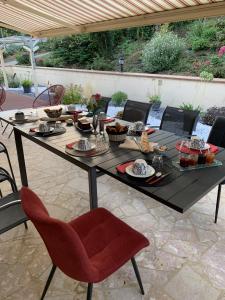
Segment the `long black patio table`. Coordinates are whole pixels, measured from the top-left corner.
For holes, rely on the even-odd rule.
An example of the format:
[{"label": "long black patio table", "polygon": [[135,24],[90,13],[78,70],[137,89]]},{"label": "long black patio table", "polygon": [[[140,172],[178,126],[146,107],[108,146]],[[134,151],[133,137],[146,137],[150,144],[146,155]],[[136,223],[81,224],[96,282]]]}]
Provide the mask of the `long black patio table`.
[{"label": "long black patio table", "polygon": [[[65,145],[74,141],[82,134],[73,127],[67,127],[66,133],[62,135],[45,137],[38,137],[30,134],[29,131],[31,124],[26,124],[22,125],[14,126],[14,133],[22,184],[28,187],[28,182],[23,148],[22,137],[23,137],[37,144],[88,172],[90,204],[91,209],[95,208],[98,204],[97,195],[97,175],[96,171],[98,170],[114,178],[171,208],[179,212],[183,213],[222,181],[225,179],[225,149],[220,148],[216,158],[223,162],[223,165],[218,167],[201,169],[192,171],[182,172],[178,171],[170,162],[178,157],[178,152],[175,148],[176,142],[182,138],[169,132],[158,130],[154,133],[150,135],[150,140],[167,146],[168,150],[166,155],[165,162],[174,176],[174,179],[169,183],[163,186],[154,187],[148,186],[144,186],[124,175],[119,174],[116,170],[116,166],[126,161],[141,158],[148,160],[152,160],[152,154],[146,155],[134,150],[128,150],[119,148],[117,143],[111,142],[109,151],[101,156],[91,157],[77,157],[69,155],[65,151]],[[10,123],[9,116],[13,114],[8,113],[0,114],[0,119]]]}]

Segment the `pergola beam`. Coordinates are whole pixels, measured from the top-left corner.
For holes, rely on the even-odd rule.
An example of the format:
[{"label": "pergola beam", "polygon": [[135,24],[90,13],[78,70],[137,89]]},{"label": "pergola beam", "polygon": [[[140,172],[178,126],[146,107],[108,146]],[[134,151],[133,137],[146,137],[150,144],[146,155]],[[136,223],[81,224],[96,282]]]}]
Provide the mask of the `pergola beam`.
[{"label": "pergola beam", "polygon": [[8,28],[9,29],[23,33],[28,34],[29,34],[31,33],[23,29],[18,27],[12,26],[8,24],[0,22],[0,27]]},{"label": "pergola beam", "polygon": [[100,22],[78,26],[77,26],[76,30],[66,28],[62,28],[56,29],[33,32],[32,35],[36,37],[47,37],[65,35],[72,34],[76,34],[90,32],[96,32],[134,27],[144,26],[156,24],[160,24],[188,20],[197,19],[207,17],[212,17],[221,16],[225,15],[225,2],[218,2],[216,3],[204,4],[191,7],[170,10],[168,11],[152,13],[142,15]]},{"label": "pergola beam", "polygon": [[37,10],[23,4],[14,0],[0,0],[1,3],[10,5],[11,6],[26,12],[31,13],[37,16],[39,16],[47,20],[50,20],[63,26],[67,28],[69,28],[75,31],[76,33],[76,26],[70,24],[61,20],[60,19],[53,16],[49,14],[47,14],[43,12],[37,11]]}]

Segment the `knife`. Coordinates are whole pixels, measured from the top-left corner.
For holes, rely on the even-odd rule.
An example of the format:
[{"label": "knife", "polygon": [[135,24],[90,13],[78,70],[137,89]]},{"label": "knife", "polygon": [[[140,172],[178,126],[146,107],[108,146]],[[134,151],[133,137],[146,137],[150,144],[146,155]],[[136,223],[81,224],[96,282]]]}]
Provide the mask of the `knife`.
[{"label": "knife", "polygon": [[147,183],[151,185],[152,184],[154,184],[158,182],[166,177],[170,174],[171,174],[171,172],[167,172],[169,173],[166,173],[160,177],[156,179],[149,182]]}]

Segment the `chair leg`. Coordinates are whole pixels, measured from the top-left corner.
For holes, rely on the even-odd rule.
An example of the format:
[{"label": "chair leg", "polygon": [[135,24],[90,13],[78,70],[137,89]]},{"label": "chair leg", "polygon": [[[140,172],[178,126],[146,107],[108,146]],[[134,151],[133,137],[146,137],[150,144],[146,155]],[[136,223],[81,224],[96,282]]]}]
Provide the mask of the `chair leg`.
[{"label": "chair leg", "polygon": [[14,130],[12,129],[8,137],[8,140],[10,138]]},{"label": "chair leg", "polygon": [[7,149],[5,151],[7,158],[11,173],[13,179],[15,182],[15,178],[11,163],[9,155]]},{"label": "chair leg", "polygon": [[56,267],[57,266],[53,265],[48,278],[42,294],[40,300],[43,300],[46,294],[51,282],[55,272],[56,268]]},{"label": "chair leg", "polygon": [[220,202],[221,190],[221,184],[219,184],[218,189],[217,198],[216,207],[215,214],[215,218],[214,222],[217,223],[218,214]]},{"label": "chair leg", "polygon": [[28,226],[26,221],[25,220],[24,225],[26,230],[28,230]]},{"label": "chair leg", "polygon": [[0,119],[1,127],[3,127],[2,119],[1,121]]},{"label": "chair leg", "polygon": [[8,122],[4,129],[2,133],[2,136],[4,134],[6,130],[9,125],[9,124]]},{"label": "chair leg", "polygon": [[87,296],[87,300],[91,300],[92,298],[93,283],[88,283]]},{"label": "chair leg", "polygon": [[136,261],[134,257],[132,257],[131,260],[134,270],[136,276],[141,292],[142,295],[146,294],[144,293],[144,289],[142,283],[142,282],[138,268],[137,263],[136,265]]}]

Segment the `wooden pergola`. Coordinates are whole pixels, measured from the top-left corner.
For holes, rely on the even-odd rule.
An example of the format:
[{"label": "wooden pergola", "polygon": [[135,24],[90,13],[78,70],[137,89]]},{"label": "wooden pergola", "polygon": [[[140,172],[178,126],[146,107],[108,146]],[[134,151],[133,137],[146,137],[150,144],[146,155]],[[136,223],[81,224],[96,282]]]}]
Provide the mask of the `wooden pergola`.
[{"label": "wooden pergola", "polygon": [[195,19],[206,17],[212,17],[225,15],[225,0],[37,0],[0,0],[0,26],[16,30],[30,35],[36,37],[44,37],[102,31],[164,23]]}]

